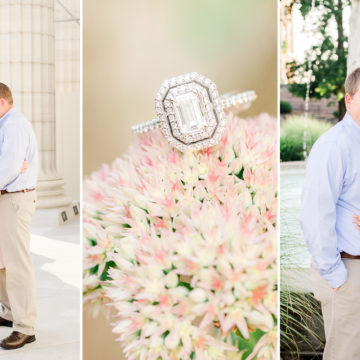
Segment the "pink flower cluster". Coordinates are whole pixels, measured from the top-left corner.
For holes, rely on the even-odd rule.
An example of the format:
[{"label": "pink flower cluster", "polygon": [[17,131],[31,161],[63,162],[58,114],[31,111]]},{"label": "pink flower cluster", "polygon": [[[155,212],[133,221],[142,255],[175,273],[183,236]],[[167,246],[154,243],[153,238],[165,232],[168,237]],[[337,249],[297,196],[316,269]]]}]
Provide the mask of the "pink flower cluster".
[{"label": "pink flower cluster", "polygon": [[[95,312],[106,304],[110,305],[117,315],[113,331],[119,334],[127,359],[168,360],[190,359],[203,360],[242,359],[245,353],[247,359],[276,359],[277,279],[276,259],[277,255],[277,163],[276,120],[265,115],[250,119],[241,119],[229,114],[227,127],[219,145],[204,151],[182,153],[171,148],[158,130],[137,136],[125,156],[117,160],[110,166],[106,165],[86,180],[84,188],[84,255],[85,259],[84,290],[84,302]],[[256,332],[261,334],[255,346],[243,349],[237,339],[247,340]]]}]

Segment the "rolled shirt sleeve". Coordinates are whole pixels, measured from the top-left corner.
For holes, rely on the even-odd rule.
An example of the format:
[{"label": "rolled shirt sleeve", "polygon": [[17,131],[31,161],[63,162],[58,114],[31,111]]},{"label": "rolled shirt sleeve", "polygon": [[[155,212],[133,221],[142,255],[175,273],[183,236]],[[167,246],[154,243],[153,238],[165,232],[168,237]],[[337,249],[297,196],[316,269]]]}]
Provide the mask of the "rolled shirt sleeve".
[{"label": "rolled shirt sleeve", "polygon": [[306,177],[303,189],[300,222],[308,248],[312,256],[314,262],[320,274],[329,284],[333,288],[337,288],[346,282],[347,278],[347,270],[341,258],[338,246],[338,242],[336,230],[336,205],[342,191],[346,169],[344,156],[340,150],[338,144],[334,141],[319,141],[313,148],[308,160]]},{"label": "rolled shirt sleeve", "polygon": [[26,156],[26,150],[27,142],[26,137],[24,132],[21,128],[17,127],[15,123],[6,125],[2,128],[0,142],[1,140],[0,149],[0,189],[3,189],[20,175],[21,168]]}]

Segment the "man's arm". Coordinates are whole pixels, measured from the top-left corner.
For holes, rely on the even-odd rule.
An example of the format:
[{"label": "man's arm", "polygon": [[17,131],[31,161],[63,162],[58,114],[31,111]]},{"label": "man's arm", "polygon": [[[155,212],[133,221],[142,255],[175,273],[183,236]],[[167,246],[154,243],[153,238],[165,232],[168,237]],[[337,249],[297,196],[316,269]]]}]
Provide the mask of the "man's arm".
[{"label": "man's arm", "polygon": [[336,223],[336,205],[341,193],[343,186],[345,170],[344,161],[340,150],[335,142],[327,142],[323,142],[314,146],[309,158],[307,168],[307,173],[302,195],[302,204],[300,220],[307,245],[316,266],[319,272],[332,288],[337,288],[346,282],[347,278],[347,270],[341,258],[338,246],[337,234],[335,229]]},{"label": "man's arm", "polygon": [[26,141],[24,133],[21,129],[16,128],[15,124],[9,124],[3,128],[3,141],[1,145],[0,162],[0,189],[4,189],[6,185],[10,183],[19,176],[26,154]]}]

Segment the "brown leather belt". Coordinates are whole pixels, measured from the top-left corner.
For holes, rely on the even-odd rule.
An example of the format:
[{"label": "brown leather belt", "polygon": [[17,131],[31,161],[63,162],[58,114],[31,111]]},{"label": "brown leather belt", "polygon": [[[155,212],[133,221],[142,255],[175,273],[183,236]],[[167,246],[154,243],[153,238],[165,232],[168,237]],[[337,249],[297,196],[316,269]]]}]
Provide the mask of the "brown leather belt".
[{"label": "brown leather belt", "polygon": [[360,255],[357,256],[349,254],[345,252],[341,252],[341,254],[340,252],[341,258],[354,259],[360,259]]},{"label": "brown leather belt", "polygon": [[11,192],[6,191],[8,190],[1,190],[1,195],[8,194],[19,193],[23,193],[30,192],[35,190],[35,188],[31,189],[27,189]]}]

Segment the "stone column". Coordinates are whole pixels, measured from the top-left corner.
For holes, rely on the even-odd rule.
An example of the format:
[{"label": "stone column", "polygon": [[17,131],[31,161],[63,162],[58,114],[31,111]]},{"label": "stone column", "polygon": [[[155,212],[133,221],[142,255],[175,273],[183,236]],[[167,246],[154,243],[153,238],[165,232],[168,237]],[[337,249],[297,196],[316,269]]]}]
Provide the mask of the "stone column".
[{"label": "stone column", "polygon": [[65,190],[73,199],[80,200],[80,186],[81,178],[79,170],[81,165],[80,156],[81,145],[80,142],[81,131],[80,126],[80,113],[81,109],[80,100],[80,32],[81,28],[80,23],[80,1],[68,0],[61,0],[61,3],[55,2],[55,56],[56,100],[57,134],[58,143],[57,144],[57,158],[58,164],[63,166],[59,168],[65,179]]},{"label": "stone column", "polygon": [[353,0],[352,5],[350,21],[349,49],[349,53],[347,65],[348,69],[348,74],[356,68],[360,66],[360,0]]},{"label": "stone column", "polygon": [[0,42],[1,46],[0,57],[0,81],[6,83],[13,91],[15,106],[19,108],[32,123],[38,140],[40,160],[38,191],[38,209],[66,207],[72,200],[64,194],[64,180],[57,170],[56,157],[56,130],[55,107],[55,53],[54,46],[55,42],[54,29],[54,0],[0,0]]}]

